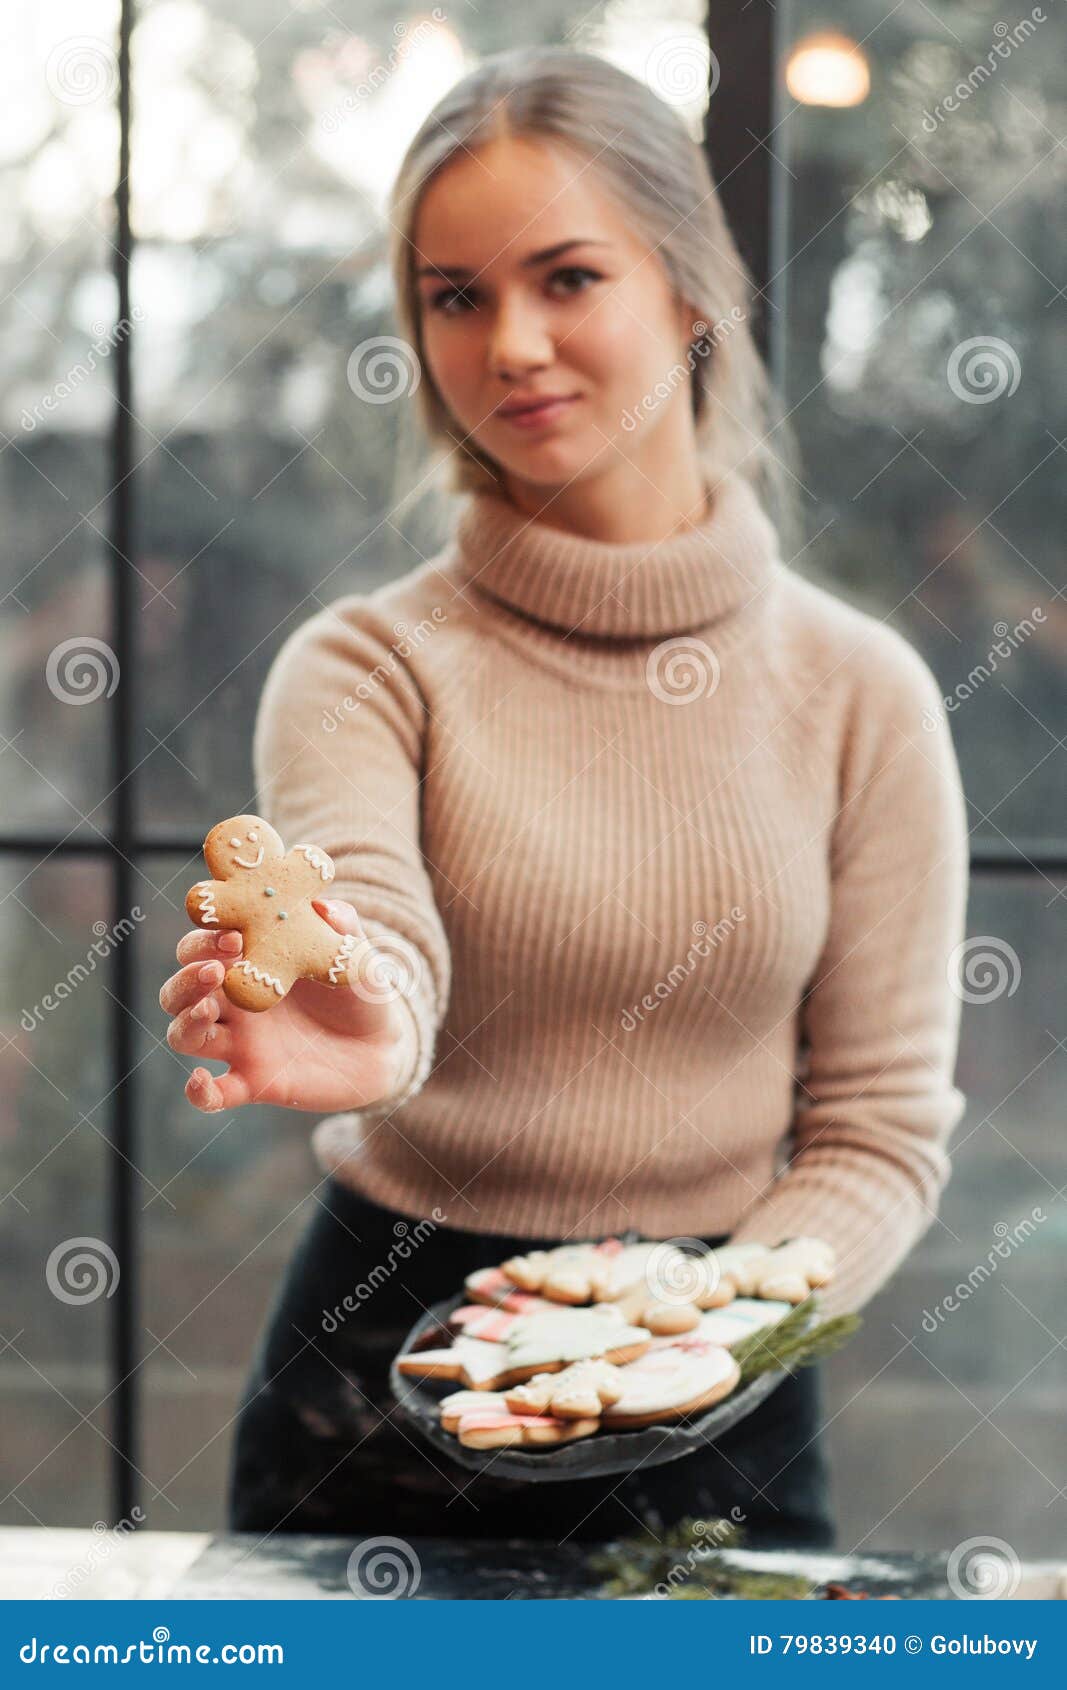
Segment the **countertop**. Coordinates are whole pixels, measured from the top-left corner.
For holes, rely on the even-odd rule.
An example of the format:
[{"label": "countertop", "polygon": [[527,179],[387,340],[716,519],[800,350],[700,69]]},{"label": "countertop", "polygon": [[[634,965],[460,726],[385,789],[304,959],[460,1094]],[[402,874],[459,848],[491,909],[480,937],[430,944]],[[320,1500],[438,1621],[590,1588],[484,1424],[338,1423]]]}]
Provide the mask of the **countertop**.
[{"label": "countertop", "polygon": [[[125,1533],[82,1529],[0,1528],[0,1595],[5,1599],[299,1599],[352,1600],[348,1565],[362,1539],[284,1534],[262,1539],[253,1534],[172,1533],[145,1530]],[[406,1541],[400,1576],[415,1599],[579,1599],[598,1596],[600,1582],[587,1566],[588,1549],[582,1545],[419,1538]],[[877,1595],[930,1598],[951,1595],[946,1579],[947,1554],[874,1554],[854,1556],[792,1548],[724,1552],[728,1565],[754,1571],[800,1574],[819,1587],[832,1580]],[[1067,1591],[1064,1567],[1050,1563],[1025,1564],[1016,1595],[1050,1599]]]}]

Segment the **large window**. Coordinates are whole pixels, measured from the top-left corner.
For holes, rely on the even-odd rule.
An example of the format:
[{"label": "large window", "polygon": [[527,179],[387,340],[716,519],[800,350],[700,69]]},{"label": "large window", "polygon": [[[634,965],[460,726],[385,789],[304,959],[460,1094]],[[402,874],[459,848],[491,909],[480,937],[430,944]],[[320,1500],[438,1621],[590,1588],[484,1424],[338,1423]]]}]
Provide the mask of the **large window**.
[{"label": "large window", "polygon": [[[1059,1402],[1067,1375],[1057,1283],[1063,1257],[1067,1155],[1061,1127],[1065,1075],[1063,949],[1067,931],[1067,819],[1064,736],[1067,725],[1067,577],[1064,562],[1064,448],[1055,395],[1063,380],[1064,282],[1059,222],[1064,124],[1062,7],[1039,7],[1016,18],[984,6],[887,8],[872,0],[836,7],[837,41],[810,0],[791,0],[777,49],[780,101],[770,147],[782,211],[771,233],[771,331],[790,421],[799,439],[810,544],[796,566],[898,628],[926,657],[940,680],[967,791],[973,855],[958,1083],[970,1102],[954,1141],[954,1172],[937,1221],[886,1292],[868,1309],[864,1334],[831,1368],[843,1545],[901,1547],[955,1542],[971,1517],[1034,1554],[1062,1542],[1064,1510]],[[843,107],[806,101],[861,94]]]},{"label": "large window", "polygon": [[[13,19],[3,134],[5,322],[2,467],[11,535],[5,552],[2,865],[4,1096],[0,1153],[7,1286],[0,1350],[7,1430],[0,1520],[80,1525],[141,1511],[152,1527],[218,1526],[231,1423],[255,1335],[275,1281],[315,1200],[308,1116],[256,1108],[212,1120],[189,1109],[157,1005],[207,824],[254,802],[249,751],[253,712],[268,663],[289,630],[335,596],[402,574],[437,548],[448,514],[430,506],[397,515],[408,468],[402,406],[361,403],[353,354],[392,327],[381,208],[391,174],[420,114],[477,57],[521,41],[570,40],[650,77],[708,146],[737,236],[763,291],[767,345],[802,452],[799,487],[809,531],[793,565],[900,628],[941,677],[972,810],[976,984],[966,1003],[959,1083],[970,1099],[944,1213],[832,1372],[843,1547],[954,1540],[972,1502],[1029,1553],[1052,1547],[1065,1505],[1050,1489],[1065,1364],[1049,1256],[1062,1232],[1063,941],[1065,920],[1063,450],[1054,401],[1064,358],[1055,205],[1063,125],[1061,8],[1007,38],[995,12],[933,3],[891,11],[870,0],[834,7],[836,42],[807,0],[742,7],[677,0],[668,18],[649,0],[415,11],[371,0],[336,0],[328,9],[273,0],[84,0],[75,19],[26,7]],[[926,1331],[922,1317],[1035,1205],[1050,1218],[951,1318]],[[922,1436],[894,1437],[902,1414]]]}]

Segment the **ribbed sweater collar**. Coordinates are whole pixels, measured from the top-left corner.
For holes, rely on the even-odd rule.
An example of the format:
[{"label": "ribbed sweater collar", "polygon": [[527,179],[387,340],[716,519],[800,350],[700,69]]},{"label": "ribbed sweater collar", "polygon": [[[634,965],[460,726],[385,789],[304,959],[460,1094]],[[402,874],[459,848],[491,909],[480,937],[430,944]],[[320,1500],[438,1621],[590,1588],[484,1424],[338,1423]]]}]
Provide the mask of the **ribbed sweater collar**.
[{"label": "ribbed sweater collar", "polygon": [[621,638],[660,637],[705,626],[730,614],[758,594],[771,575],[778,552],[777,534],[749,483],[736,472],[717,484],[703,522],[661,540],[618,543],[583,538],[529,517],[497,490],[467,494],[454,529],[458,567],[463,580],[512,608],[553,627],[580,634]]}]

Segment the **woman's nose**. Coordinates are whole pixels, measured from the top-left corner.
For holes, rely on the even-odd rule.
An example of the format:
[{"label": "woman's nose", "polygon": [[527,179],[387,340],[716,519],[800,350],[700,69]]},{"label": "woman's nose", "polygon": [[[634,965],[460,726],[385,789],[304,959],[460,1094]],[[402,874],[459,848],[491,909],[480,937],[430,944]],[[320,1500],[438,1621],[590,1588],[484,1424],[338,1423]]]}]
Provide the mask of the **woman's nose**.
[{"label": "woman's nose", "polygon": [[493,323],[488,353],[490,366],[493,373],[507,380],[519,379],[529,371],[551,363],[554,356],[552,343],[539,310],[519,302],[501,303]]}]

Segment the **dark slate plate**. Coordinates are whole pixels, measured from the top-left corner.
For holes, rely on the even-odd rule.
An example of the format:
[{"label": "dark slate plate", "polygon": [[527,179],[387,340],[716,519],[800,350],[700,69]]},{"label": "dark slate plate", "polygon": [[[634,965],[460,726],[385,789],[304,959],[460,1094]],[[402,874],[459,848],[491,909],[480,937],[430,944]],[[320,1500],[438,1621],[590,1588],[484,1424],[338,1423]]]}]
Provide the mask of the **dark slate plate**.
[{"label": "dark slate plate", "polygon": [[[779,1369],[763,1374],[695,1419],[667,1423],[625,1432],[599,1432],[575,1442],[545,1449],[503,1448],[484,1450],[469,1449],[440,1425],[438,1406],[442,1398],[463,1387],[453,1381],[414,1379],[399,1373],[395,1360],[390,1371],[390,1387],[407,1418],[434,1447],[460,1465],[475,1472],[491,1467],[496,1476],[538,1481],[560,1481],[627,1473],[639,1462],[643,1468],[658,1466],[701,1450],[749,1415],[777,1386],[787,1374]],[[419,1347],[419,1340],[444,1324],[455,1309],[469,1301],[464,1291],[429,1308],[412,1327],[399,1353],[403,1354]]]}]

